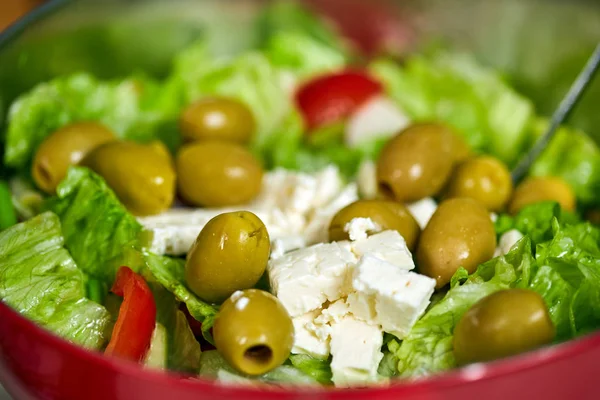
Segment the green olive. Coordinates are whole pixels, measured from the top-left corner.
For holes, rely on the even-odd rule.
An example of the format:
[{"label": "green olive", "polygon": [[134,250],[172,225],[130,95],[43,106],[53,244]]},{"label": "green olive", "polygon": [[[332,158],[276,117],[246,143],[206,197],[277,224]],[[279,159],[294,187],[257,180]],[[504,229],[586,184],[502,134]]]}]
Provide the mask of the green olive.
[{"label": "green olive", "polygon": [[355,218],[369,218],[378,225],[383,230],[396,230],[403,236],[410,251],[414,250],[420,231],[419,225],[412,215],[404,205],[398,202],[382,200],[359,200],[340,210],[333,218],[329,227],[329,240],[334,241],[349,240],[348,233],[344,231],[346,224]]},{"label": "green olive", "polygon": [[53,194],[57,186],[65,177],[70,166],[78,164],[90,151],[102,144],[116,140],[112,132],[101,124],[94,122],[79,122],[64,127],[56,131],[46,138],[39,147],[34,158],[32,168],[32,175],[37,186],[48,194]]},{"label": "green olive", "polygon": [[124,141],[122,142],[112,142],[101,146],[89,153],[82,163],[104,178],[120,200],[130,212],[136,215],[150,215],[159,213],[171,207],[175,193],[175,173],[172,160],[168,152],[162,143],[156,142],[146,144]]},{"label": "green olive", "polygon": [[534,291],[522,289],[510,289],[496,292],[483,298],[469,309],[459,321],[454,332],[454,352],[457,362],[461,364],[489,361],[529,351],[551,343],[555,335],[555,330],[543,298]]},{"label": "green olive", "polygon": [[453,132],[443,125],[437,124],[417,124],[411,126],[389,141],[383,149],[379,158],[377,166],[377,178],[379,190],[383,195],[401,202],[413,202],[429,196],[435,195],[443,188],[449,177],[457,156],[454,151],[460,141]]},{"label": "green olive", "polygon": [[218,303],[224,300],[237,290],[243,290],[253,287],[260,279],[266,268],[270,253],[270,241],[268,232],[263,222],[253,213],[244,211],[221,214],[209,221],[201,231],[188,253],[185,268],[185,275],[187,284],[193,292],[205,301]]},{"label": "green olive", "polygon": [[236,99],[219,97],[217,98],[207,98],[199,101],[191,105],[183,111],[180,120],[180,126],[183,136],[186,141],[194,141],[211,139],[237,142],[243,144],[249,142],[253,135],[256,129],[256,125],[254,117],[252,113],[246,105]]},{"label": "green olive", "polygon": [[424,230],[421,234],[417,250],[416,261],[420,272],[437,280],[437,289],[445,286],[450,280],[454,273],[462,266],[471,274],[478,265],[492,258],[496,247],[496,234],[488,211],[477,201],[467,198],[457,198],[443,201],[439,206]]},{"label": "green olive", "polygon": [[545,201],[555,201],[559,203],[563,209],[570,211],[574,211],[576,204],[576,199],[572,188],[562,179],[558,177],[549,177],[532,177],[527,179],[517,186],[515,190],[509,206],[509,210],[510,214],[516,214],[523,208],[529,205]]},{"label": "green olive", "polygon": [[289,356],[294,340],[294,329],[291,318],[279,300],[269,293],[255,288],[236,292],[222,304],[213,326],[213,334],[216,348],[230,365],[240,372],[249,375],[261,375],[283,364]]},{"label": "green olive", "polygon": [[260,192],[262,185],[263,169],[259,162],[250,152],[240,145],[234,143],[215,141],[204,141],[186,145],[179,151],[176,162],[179,193],[183,200],[194,206],[215,207],[244,204],[255,198]]},{"label": "green olive", "polygon": [[505,164],[495,158],[488,156],[480,156],[467,160],[456,167],[451,176],[445,195],[446,198],[465,197],[472,198],[478,201],[491,211],[501,211],[505,206],[509,199],[512,192],[512,182],[510,173]]}]

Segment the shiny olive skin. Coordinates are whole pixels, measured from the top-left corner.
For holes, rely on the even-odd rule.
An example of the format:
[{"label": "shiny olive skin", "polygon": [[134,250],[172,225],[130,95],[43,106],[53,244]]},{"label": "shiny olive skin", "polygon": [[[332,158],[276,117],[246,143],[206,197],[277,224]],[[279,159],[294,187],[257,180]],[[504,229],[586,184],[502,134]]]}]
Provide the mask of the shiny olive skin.
[{"label": "shiny olive skin", "polygon": [[437,283],[436,287],[440,288],[448,284],[454,273],[462,266],[470,273],[474,272],[478,265],[492,258],[496,247],[496,236],[493,223],[490,218],[490,213],[477,201],[467,198],[457,198],[443,201],[439,206],[424,230],[421,234],[416,256],[417,267],[421,273],[435,279]]},{"label": "shiny olive skin", "polygon": [[237,290],[243,290],[253,287],[260,279],[266,268],[270,253],[270,241],[268,232],[263,222],[253,213],[246,211],[222,213],[209,221],[201,231],[188,253],[185,268],[185,276],[187,285],[194,293],[207,302],[220,303]]},{"label": "shiny olive skin", "polygon": [[469,309],[458,322],[454,332],[454,353],[458,364],[464,364],[489,361],[529,351],[553,342],[555,330],[545,303],[540,295],[530,290],[520,289],[509,289],[496,292],[483,298]]},{"label": "shiny olive skin", "polygon": [[178,181],[178,191],[184,201],[194,206],[215,207],[243,204],[253,200],[259,193],[262,187],[263,169],[257,159],[245,148],[235,143],[216,141],[202,141],[186,145],[179,151],[176,161],[176,166]]},{"label": "shiny olive skin", "polygon": [[329,241],[338,241],[349,240],[348,233],[344,231],[345,225],[355,218],[369,218],[378,225],[383,230],[397,230],[404,238],[408,247],[411,251],[415,248],[420,232],[420,227],[412,215],[404,205],[400,203],[388,200],[359,200],[340,210],[333,218],[329,227]]},{"label": "shiny olive skin", "polygon": [[172,160],[164,145],[160,142],[154,142],[146,144],[126,141],[105,144],[95,149],[82,161],[82,165],[86,166],[104,178],[109,186],[129,211],[140,216],[157,214],[171,207],[175,195],[176,179]]},{"label": "shiny olive skin", "polygon": [[532,177],[527,179],[517,186],[509,205],[508,210],[510,214],[517,214],[523,208],[529,205],[545,201],[555,201],[559,203],[563,209],[570,211],[574,211],[576,206],[576,198],[571,186],[561,178],[548,176],[546,177]]},{"label": "shiny olive skin", "polygon": [[213,334],[216,348],[229,364],[239,372],[249,375],[261,375],[283,364],[289,356],[294,342],[294,329],[291,318],[284,307],[276,297],[267,292],[256,289],[249,289],[236,292],[222,304],[215,320],[213,328]]},{"label": "shiny olive skin", "polygon": [[180,127],[184,140],[188,141],[209,140],[220,140],[231,141],[243,144],[248,143],[254,134],[256,129],[256,123],[253,114],[245,104],[233,98],[216,97],[214,98],[206,98],[194,103],[185,109],[180,118]]},{"label": "shiny olive skin", "polygon": [[445,193],[445,198],[467,197],[477,200],[489,210],[497,212],[503,210],[512,193],[512,181],[510,172],[504,163],[493,157],[487,156],[478,156],[480,157],[471,158],[456,166],[452,174]]},{"label": "shiny olive skin", "polygon": [[102,144],[116,140],[114,134],[107,128],[97,122],[78,122],[66,126],[56,131],[46,138],[39,147],[34,158],[32,168],[32,176],[37,186],[48,194],[53,194],[57,186],[65,177],[70,166],[78,164],[89,152]]},{"label": "shiny olive skin", "polygon": [[451,130],[443,125],[429,123],[412,125],[388,142],[382,150],[377,165],[377,178],[379,190],[384,196],[403,203],[416,201],[420,199],[438,194],[447,181],[457,157],[464,157],[464,154],[459,154],[455,152],[457,145],[460,141]]}]

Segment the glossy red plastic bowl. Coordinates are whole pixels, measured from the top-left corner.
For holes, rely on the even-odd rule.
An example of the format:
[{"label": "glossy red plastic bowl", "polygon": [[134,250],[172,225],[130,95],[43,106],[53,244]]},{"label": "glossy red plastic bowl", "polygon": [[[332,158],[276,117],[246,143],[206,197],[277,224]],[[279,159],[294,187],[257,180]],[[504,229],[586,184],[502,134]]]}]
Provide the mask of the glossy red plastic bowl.
[{"label": "glossy red plastic bowl", "polygon": [[265,390],[239,386],[227,386],[204,380],[194,379],[141,369],[138,365],[114,360],[73,345],[49,333],[19,315],[4,304],[0,304],[0,380],[8,391],[17,399],[39,399],[90,400],[113,399],[121,400],[142,399],[150,400],[169,399],[186,400],[231,399],[299,399],[326,400],[378,399],[427,400],[439,399],[450,400],[481,399],[491,400],[572,399],[585,400],[600,399],[600,386],[596,383],[600,370],[600,333],[595,335],[502,361],[484,365],[475,365],[450,373],[413,382],[399,382],[388,387],[350,390],[330,389],[287,389],[276,388]]},{"label": "glossy red plastic bowl", "polygon": [[[595,381],[600,374],[600,333],[517,357],[483,365],[475,365],[445,374],[415,381],[398,381],[390,386],[356,390],[322,389],[231,387],[209,381],[146,370],[137,365],[111,359],[75,346],[47,332],[0,302],[0,383],[17,399],[85,399],[150,400],[169,399],[186,400],[223,399],[350,399],[454,400],[477,399],[495,400],[514,399],[600,399],[600,385]],[[164,71],[170,59],[188,38],[188,24],[159,49],[163,53],[147,55],[137,41],[141,38],[152,37],[153,25],[126,44],[121,43],[128,36],[117,36],[123,32],[123,26],[107,31],[87,29],[97,19],[125,18],[127,24],[142,30],[147,24],[136,25],[130,17],[143,11],[147,3],[158,3],[159,0],[132,1],[120,0],[55,0],[10,29],[0,36],[0,99],[7,105],[10,99],[34,84],[57,75],[84,69],[103,77],[117,76],[139,68],[159,74]],[[453,9],[452,20],[462,21],[456,37],[466,38],[470,48],[477,51],[476,37],[485,37],[486,42],[500,32],[491,28],[490,35],[475,35],[463,24],[483,22],[479,28],[493,27],[485,17],[496,21],[501,12],[480,10],[481,4],[509,4],[506,8],[517,7],[521,14],[528,10],[539,16],[541,0],[505,0],[496,2],[429,0],[428,3],[461,5]],[[357,40],[369,42],[376,33],[361,28],[355,33]],[[561,54],[583,42],[583,37],[573,35],[573,41],[562,49]],[[346,31],[361,19],[345,13]],[[68,24],[73,41],[65,41],[61,31]],[[492,45],[495,54],[509,54],[506,47]],[[237,0],[245,13],[252,0]],[[513,17],[513,29],[529,27]],[[597,0],[586,2],[598,14]],[[579,18],[589,15],[592,9],[582,8]],[[336,10],[323,6],[323,12],[331,16]],[[220,6],[227,7],[234,0],[220,0]],[[558,5],[556,11],[548,14],[567,15]],[[581,3],[582,7],[586,0],[571,0],[562,4]],[[488,61],[502,64],[502,60],[488,57]],[[579,24],[572,24],[568,27],[575,33]],[[561,2],[548,0],[544,3],[557,5]],[[383,23],[380,27],[385,33],[390,31]],[[479,10],[479,18],[469,14]],[[563,78],[567,82],[573,79],[566,74]],[[467,2],[471,5],[468,12],[464,12]],[[169,5],[183,1],[168,0]],[[391,41],[399,47],[406,43]],[[450,29],[440,21],[438,26]],[[313,5],[321,0],[308,0]],[[516,49],[516,54],[529,54]],[[101,61],[109,57],[110,63]],[[505,18],[503,24],[512,21]],[[196,1],[205,4],[211,1]]]}]

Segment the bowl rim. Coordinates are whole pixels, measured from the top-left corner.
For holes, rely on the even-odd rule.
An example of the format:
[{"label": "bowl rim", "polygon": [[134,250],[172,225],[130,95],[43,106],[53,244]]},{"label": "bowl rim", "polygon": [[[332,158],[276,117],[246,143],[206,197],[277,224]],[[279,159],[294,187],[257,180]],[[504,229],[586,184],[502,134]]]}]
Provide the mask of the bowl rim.
[{"label": "bowl rim", "polygon": [[435,389],[449,389],[458,386],[487,381],[545,366],[579,355],[594,347],[600,347],[600,332],[596,332],[580,338],[557,344],[516,356],[483,364],[474,364],[443,373],[415,379],[404,379],[392,378],[389,385],[378,385],[362,388],[340,388],[320,386],[259,386],[239,384],[224,384],[212,379],[179,374],[168,371],[154,370],[142,367],[138,364],[108,357],[99,352],[89,350],[66,340],[45,329],[20,314],[4,303],[0,301],[0,315],[8,319],[8,325],[17,327],[21,331],[26,331],[33,336],[59,350],[63,357],[72,357],[120,375],[126,375],[135,380],[192,390],[218,389],[220,393],[235,396],[244,396],[259,394],[287,395],[300,392],[315,395],[330,395],[347,396],[353,394],[376,396],[394,394],[399,395]]}]

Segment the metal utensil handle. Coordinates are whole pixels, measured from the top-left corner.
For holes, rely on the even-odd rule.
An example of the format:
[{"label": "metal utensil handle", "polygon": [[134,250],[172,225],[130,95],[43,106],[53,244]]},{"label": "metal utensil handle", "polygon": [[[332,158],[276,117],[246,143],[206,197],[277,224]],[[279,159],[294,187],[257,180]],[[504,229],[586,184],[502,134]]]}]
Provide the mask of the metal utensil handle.
[{"label": "metal utensil handle", "polygon": [[596,73],[600,68],[600,42],[585,67],[576,80],[552,117],[550,126],[546,132],[519,162],[512,172],[512,179],[515,186],[526,175],[530,167],[543,151],[554,136],[560,126],[569,116],[589,86]]}]

